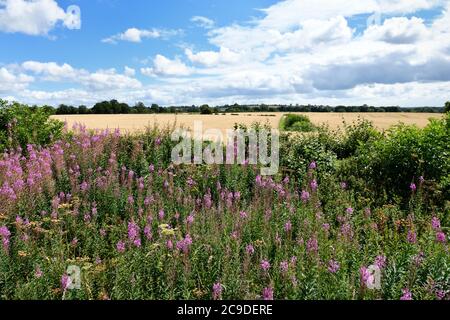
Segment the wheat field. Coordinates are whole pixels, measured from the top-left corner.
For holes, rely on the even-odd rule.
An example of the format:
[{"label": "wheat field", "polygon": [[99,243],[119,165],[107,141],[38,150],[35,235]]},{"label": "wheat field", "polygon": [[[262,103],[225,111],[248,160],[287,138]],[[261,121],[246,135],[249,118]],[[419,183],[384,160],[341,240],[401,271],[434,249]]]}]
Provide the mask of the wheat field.
[{"label": "wheat field", "polygon": [[[241,123],[246,125],[250,125],[255,122],[267,123],[273,128],[278,128],[281,119],[285,113],[241,113],[237,114],[202,115],[196,114],[153,114],[145,115],[141,114],[125,115],[62,115],[54,116],[52,118],[67,122],[70,129],[76,123],[84,124],[88,129],[114,129],[118,128],[122,131],[131,133],[143,130],[147,127],[152,127],[156,125],[162,127],[175,124],[178,127],[182,127],[193,129],[195,121],[201,121],[203,130],[214,129],[224,130],[233,128],[236,123]],[[414,124],[420,127],[425,127],[430,118],[441,118],[442,114],[424,113],[298,113],[308,116],[314,124],[318,125],[326,122],[333,130],[342,126],[344,120],[348,123],[355,122],[358,118],[362,118],[372,121],[378,129],[383,130],[401,122],[407,124]]]}]

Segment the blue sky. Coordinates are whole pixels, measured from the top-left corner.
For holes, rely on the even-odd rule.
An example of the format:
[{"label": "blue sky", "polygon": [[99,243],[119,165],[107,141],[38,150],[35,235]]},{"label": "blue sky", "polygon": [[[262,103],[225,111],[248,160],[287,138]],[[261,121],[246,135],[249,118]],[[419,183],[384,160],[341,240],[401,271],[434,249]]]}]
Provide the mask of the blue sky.
[{"label": "blue sky", "polygon": [[441,106],[447,100],[450,87],[450,46],[449,1],[433,0],[226,0],[151,0],[0,0],[0,98],[39,104],[92,104],[99,100],[116,98],[130,103],[142,101],[148,104],[155,102],[164,105],[246,103],[289,103],[401,105],[406,106],[432,105]]}]

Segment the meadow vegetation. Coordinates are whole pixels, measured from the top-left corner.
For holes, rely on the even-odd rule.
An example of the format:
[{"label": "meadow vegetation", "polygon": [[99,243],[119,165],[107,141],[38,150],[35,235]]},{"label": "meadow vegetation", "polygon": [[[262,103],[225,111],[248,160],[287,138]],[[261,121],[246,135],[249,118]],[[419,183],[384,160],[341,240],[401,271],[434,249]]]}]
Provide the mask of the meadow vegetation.
[{"label": "meadow vegetation", "polygon": [[[0,299],[404,299],[422,299],[441,300],[450,298],[450,257],[449,253],[450,203],[450,113],[440,120],[433,120],[423,129],[413,126],[397,125],[384,132],[377,131],[369,121],[361,120],[336,131],[322,125],[309,134],[282,133],[280,155],[281,168],[278,175],[270,177],[259,176],[259,167],[252,165],[172,165],[170,152],[176,143],[170,139],[171,128],[153,128],[137,134],[124,134],[116,130],[88,130],[80,124],[68,129],[60,122],[50,119],[45,109],[1,103],[0,111]],[[81,288],[71,291],[67,268],[72,265],[81,267]],[[369,289],[371,264],[381,269],[381,288]]]}]

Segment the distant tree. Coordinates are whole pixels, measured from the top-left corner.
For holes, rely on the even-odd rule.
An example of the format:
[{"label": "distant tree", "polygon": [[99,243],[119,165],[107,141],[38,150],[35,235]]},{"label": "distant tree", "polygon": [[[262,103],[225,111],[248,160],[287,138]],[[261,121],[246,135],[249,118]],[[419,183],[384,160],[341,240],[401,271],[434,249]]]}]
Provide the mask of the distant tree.
[{"label": "distant tree", "polygon": [[147,113],[148,109],[143,102],[139,102],[134,106],[134,110],[136,111],[136,113],[142,114]]},{"label": "distant tree", "polygon": [[87,106],[83,105],[80,105],[78,108],[78,114],[88,114],[89,112],[89,108],[88,110]]},{"label": "distant tree", "polygon": [[55,107],[54,109],[52,106],[44,105],[42,108],[46,114],[53,115],[56,113]]},{"label": "distant tree", "polygon": [[[120,114],[126,114],[130,113],[131,109],[131,107],[126,103],[119,103],[119,107],[116,109],[118,109]],[[145,106],[144,107],[145,109]]]},{"label": "distant tree", "polygon": [[450,112],[450,101],[447,101],[445,104],[444,111],[445,113]]},{"label": "distant tree", "polygon": [[70,114],[70,107],[64,104],[60,104],[57,109],[56,112],[56,114],[61,115],[65,115]]},{"label": "distant tree", "polygon": [[152,104],[150,110],[151,108],[151,113],[159,113],[160,109],[159,105],[154,103]]},{"label": "distant tree", "polygon": [[210,105],[205,104],[200,107],[200,114],[205,115],[212,114],[213,112],[213,110],[208,106]]}]

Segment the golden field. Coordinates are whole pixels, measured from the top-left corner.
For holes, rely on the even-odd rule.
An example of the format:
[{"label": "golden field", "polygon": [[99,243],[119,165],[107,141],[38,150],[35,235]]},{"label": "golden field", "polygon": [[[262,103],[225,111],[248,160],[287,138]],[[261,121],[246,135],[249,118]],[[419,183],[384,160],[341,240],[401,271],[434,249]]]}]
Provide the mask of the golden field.
[{"label": "golden field", "polygon": [[[162,127],[175,124],[186,128],[193,129],[195,121],[202,121],[203,130],[212,129],[217,129],[224,130],[233,128],[235,123],[239,123],[250,125],[255,122],[267,123],[274,128],[278,128],[281,119],[284,113],[272,113],[241,113],[237,115],[230,114],[210,115],[188,114],[139,114],[117,115],[61,115],[53,116],[52,118],[67,122],[70,129],[75,122],[83,124],[90,129],[114,129],[118,128],[125,132],[134,132],[143,130],[147,127],[157,126]],[[386,129],[395,124],[402,122],[406,124],[415,124],[420,127],[426,126],[429,118],[441,118],[442,114],[424,113],[297,113],[307,115],[314,124],[328,123],[331,129],[335,129],[342,126],[344,120],[348,123],[355,121],[360,117],[372,121],[377,128],[381,130]]]}]

